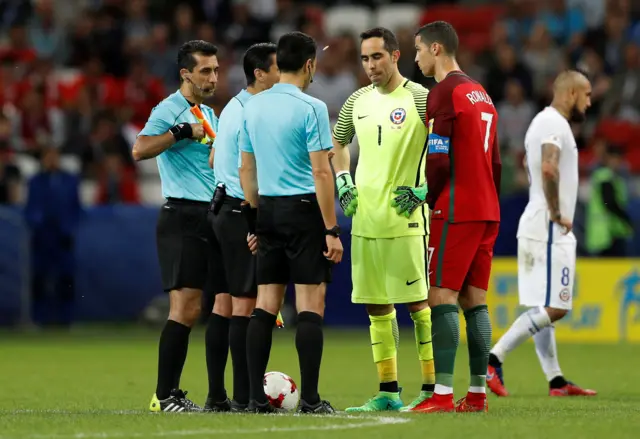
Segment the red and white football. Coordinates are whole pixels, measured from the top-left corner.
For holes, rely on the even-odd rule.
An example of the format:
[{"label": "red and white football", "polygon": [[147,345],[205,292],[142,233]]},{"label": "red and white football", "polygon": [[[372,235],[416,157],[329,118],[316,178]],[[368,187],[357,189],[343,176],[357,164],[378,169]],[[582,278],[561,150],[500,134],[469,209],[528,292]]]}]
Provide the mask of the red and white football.
[{"label": "red and white football", "polygon": [[297,386],[292,378],[285,374],[277,371],[274,371],[265,373],[263,384],[265,393],[271,405],[277,408],[282,408],[289,411],[295,410],[299,404],[300,394]]}]

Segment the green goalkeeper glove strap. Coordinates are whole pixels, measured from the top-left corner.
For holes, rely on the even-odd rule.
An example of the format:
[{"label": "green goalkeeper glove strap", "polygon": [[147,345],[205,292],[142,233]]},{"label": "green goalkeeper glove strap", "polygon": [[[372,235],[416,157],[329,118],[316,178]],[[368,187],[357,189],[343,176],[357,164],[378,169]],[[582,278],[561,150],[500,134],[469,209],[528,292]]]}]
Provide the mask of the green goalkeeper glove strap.
[{"label": "green goalkeeper glove strap", "polygon": [[358,194],[357,189],[353,182],[352,178],[349,172],[339,173],[336,179],[336,182],[338,190],[338,194],[341,208],[347,217],[353,216],[356,212],[358,204],[358,200],[357,198]]},{"label": "green goalkeeper glove strap", "polygon": [[428,187],[426,183],[417,187],[401,186],[397,187],[394,193],[397,196],[391,200],[391,206],[395,208],[398,215],[403,215],[406,217],[410,217],[413,212],[419,207],[425,204],[428,191]]}]

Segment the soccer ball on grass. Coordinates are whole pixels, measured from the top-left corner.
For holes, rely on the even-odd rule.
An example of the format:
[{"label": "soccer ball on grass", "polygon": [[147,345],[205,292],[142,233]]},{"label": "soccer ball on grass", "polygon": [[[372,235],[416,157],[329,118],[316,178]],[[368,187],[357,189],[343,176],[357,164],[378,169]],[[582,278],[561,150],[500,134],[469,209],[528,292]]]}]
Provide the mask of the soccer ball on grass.
[{"label": "soccer ball on grass", "polygon": [[277,408],[281,408],[290,411],[295,410],[299,404],[300,394],[297,386],[293,379],[284,373],[274,371],[272,372],[267,372],[264,376],[263,384],[265,393],[271,405]]}]

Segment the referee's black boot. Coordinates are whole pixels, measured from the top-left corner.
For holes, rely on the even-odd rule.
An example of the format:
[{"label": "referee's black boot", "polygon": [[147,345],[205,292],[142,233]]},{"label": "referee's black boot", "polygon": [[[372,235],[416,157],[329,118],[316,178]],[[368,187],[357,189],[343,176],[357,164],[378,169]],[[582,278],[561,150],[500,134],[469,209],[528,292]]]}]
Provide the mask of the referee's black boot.
[{"label": "referee's black boot", "polygon": [[219,402],[215,402],[212,398],[207,398],[204,408],[204,412],[227,412],[231,411],[231,403],[228,398],[223,401]]},{"label": "referee's black boot", "polygon": [[297,411],[298,413],[309,414],[333,414],[336,412],[335,410],[328,401],[322,400],[317,403],[313,405],[309,404],[305,401],[301,399]]},{"label": "referee's black boot", "polygon": [[247,411],[252,413],[267,414],[271,414],[284,413],[287,411],[283,409],[275,407],[268,402],[260,403],[255,400],[250,400],[248,406]]},{"label": "referee's black boot", "polygon": [[150,412],[156,412],[182,413],[184,412],[201,412],[204,410],[186,397],[187,392],[177,389],[173,389],[170,393],[169,397],[160,401],[154,393],[150,406]]},{"label": "referee's black boot", "polygon": [[230,411],[234,413],[240,413],[247,412],[248,410],[248,404],[243,404],[238,402],[234,400],[231,400],[230,405]]}]

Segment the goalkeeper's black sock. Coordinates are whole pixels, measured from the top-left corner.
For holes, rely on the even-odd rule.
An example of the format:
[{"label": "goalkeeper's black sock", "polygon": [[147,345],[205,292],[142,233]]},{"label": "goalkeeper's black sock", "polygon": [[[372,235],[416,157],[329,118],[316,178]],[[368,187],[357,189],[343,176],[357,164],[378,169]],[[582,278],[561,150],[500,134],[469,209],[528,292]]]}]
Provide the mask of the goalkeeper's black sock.
[{"label": "goalkeeper's black sock", "polygon": [[246,347],[247,351],[247,363],[249,375],[250,391],[251,399],[259,403],[265,403],[267,400],[264,390],[263,383],[265,374],[269,359],[272,342],[272,333],[276,320],[276,316],[262,309],[256,308],[253,312],[248,326],[247,333]]},{"label": "goalkeeper's black sock", "polygon": [[558,376],[554,378],[549,382],[549,387],[553,389],[556,388],[561,388],[567,385],[568,383],[564,377],[562,376]]},{"label": "goalkeeper's black sock", "polygon": [[161,400],[168,398],[171,390],[175,388],[179,388],[180,377],[187,355],[189,339],[191,328],[182,324],[168,319],[161,334],[159,345],[158,376],[156,391],[156,396]]},{"label": "goalkeeper's black sock", "polygon": [[237,403],[244,404],[248,404],[249,400],[249,375],[247,367],[247,332],[250,321],[250,317],[232,316],[230,324],[229,337],[233,371],[233,398]]},{"label": "goalkeeper's black sock", "polygon": [[311,312],[302,312],[298,314],[296,337],[296,346],[298,353],[301,376],[301,398],[307,403],[313,405],[320,401],[318,390],[319,375],[323,350],[323,339],[322,318],[319,314]]},{"label": "goalkeeper's black sock", "polygon": [[225,369],[227,361],[229,349],[229,331],[230,319],[214,313],[210,315],[205,335],[205,339],[206,361],[209,385],[208,398],[214,402],[224,402],[227,398],[224,380]]}]

